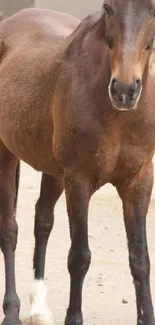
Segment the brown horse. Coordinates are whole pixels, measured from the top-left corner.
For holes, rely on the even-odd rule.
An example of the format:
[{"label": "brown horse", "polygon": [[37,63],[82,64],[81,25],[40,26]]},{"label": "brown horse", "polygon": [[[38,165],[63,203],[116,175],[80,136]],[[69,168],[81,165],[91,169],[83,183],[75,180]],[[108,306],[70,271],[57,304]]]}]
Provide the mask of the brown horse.
[{"label": "brown horse", "polygon": [[[84,20],[70,36],[58,43],[56,33],[58,21],[53,14],[33,10],[23,12],[0,24],[0,37],[4,44],[4,53],[1,58],[0,71],[0,220],[0,243],[5,262],[6,282],[6,291],[4,299],[5,318],[2,325],[19,325],[19,299],[15,290],[14,257],[17,239],[17,227],[13,211],[16,170],[19,158],[43,173],[40,196],[36,205],[35,224],[35,244],[34,259],[35,287],[31,297],[31,321],[38,324],[40,320],[46,324],[51,323],[51,315],[45,301],[44,272],[46,248],[49,236],[53,226],[54,217],[53,213],[55,204],[65,187],[67,207],[70,225],[71,245],[68,260],[68,268],[70,275],[70,298],[65,325],[82,325],[82,285],[91,261],[91,255],[88,242],[88,210],[90,198],[96,190],[108,182],[115,185],[123,203],[124,218],[128,241],[130,267],[134,282],[137,304],[137,325],[155,325],[150,288],[150,266],[146,235],[146,218],[152,189],[153,179],[152,159],[155,148],[155,113],[154,86],[148,71],[149,60],[152,50],[155,31],[155,6],[151,0],[106,0],[102,10]],[[73,19],[72,29],[78,22]],[[66,18],[65,26],[69,22],[71,18]],[[53,34],[56,38],[55,44]]]},{"label": "brown horse", "polygon": [[[60,42],[74,30],[80,22],[79,20],[66,14],[56,12],[49,10],[27,9],[21,11],[0,24],[0,70],[4,72],[5,69],[9,69],[5,77],[12,78],[12,86],[10,90],[10,95],[17,89],[20,99],[25,101],[21,106],[21,110],[25,115],[24,120],[28,127],[26,127],[30,139],[33,126],[30,126],[24,110],[25,105],[29,104],[24,99],[23,94],[27,92],[26,88],[29,88],[28,93],[29,99],[34,96],[36,90],[40,94],[37,100],[34,98],[34,108],[36,105],[38,117],[34,111],[32,122],[37,121],[38,126],[36,130],[37,147],[40,141],[38,137],[40,130],[42,139],[44,133],[39,128],[42,118],[38,110],[37,101],[42,101],[41,106],[44,110],[46,121],[51,123],[45,112],[47,105],[48,98],[44,100],[41,93],[43,89],[47,91],[50,75],[52,56],[56,50],[56,45]],[[3,322],[6,325],[16,325],[21,324],[18,315],[20,306],[20,302],[16,292],[14,269],[14,255],[17,239],[16,209],[19,181],[20,166],[19,161],[19,155],[15,156],[7,147],[4,139],[0,135],[0,245],[4,255],[6,279],[6,291],[3,306],[4,312],[6,316]],[[45,288],[42,280],[44,271],[44,254],[46,238],[46,233],[51,230],[53,222],[53,211],[54,205],[61,191],[60,181],[51,176],[46,181],[47,175],[42,179],[42,189],[44,182],[52,185],[53,194],[49,192],[45,205],[46,209],[44,212],[47,218],[46,223],[42,229],[42,233],[38,232],[36,240],[35,256],[34,260],[35,278],[41,280],[36,282],[31,297],[32,306],[30,315],[32,323],[39,324],[39,322],[52,324],[52,315],[45,304]],[[15,102],[6,103],[8,95],[0,94],[5,96],[2,100],[0,111],[0,131],[3,123],[2,110],[5,116],[4,108],[5,103],[11,105],[12,113],[15,114]],[[41,211],[39,206],[36,219],[41,223]],[[4,76],[2,90],[9,92],[5,87],[7,81]],[[21,75],[26,78],[25,82],[20,80]],[[20,121],[14,116],[19,127]],[[58,191],[53,187],[58,185]],[[14,101],[12,95],[9,100]],[[27,85],[24,91],[24,83]],[[45,123],[44,129],[45,131],[47,126]],[[36,231],[39,224],[36,223]],[[48,82],[43,81],[44,77]],[[9,138],[12,135],[8,133]],[[49,199],[52,194],[52,200]]]}]

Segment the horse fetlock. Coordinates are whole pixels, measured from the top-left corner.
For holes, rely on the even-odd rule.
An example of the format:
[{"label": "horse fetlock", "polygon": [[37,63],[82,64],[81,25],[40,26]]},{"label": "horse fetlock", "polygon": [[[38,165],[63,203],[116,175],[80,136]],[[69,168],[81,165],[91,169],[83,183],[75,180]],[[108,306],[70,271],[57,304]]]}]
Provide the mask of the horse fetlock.
[{"label": "horse fetlock", "polygon": [[32,291],[30,295],[30,302],[31,306],[30,315],[30,324],[33,325],[52,325],[53,323],[53,316],[50,310],[47,305],[46,300],[46,290],[45,285],[43,280],[35,280],[34,286]]},{"label": "horse fetlock", "polygon": [[7,315],[6,316],[1,324],[2,325],[22,325],[22,324],[17,314],[15,317],[14,315],[10,313],[11,314]]},{"label": "horse fetlock", "polygon": [[155,325],[155,321],[154,317],[139,317],[137,323],[137,325]]},{"label": "horse fetlock", "polygon": [[22,324],[19,318],[20,305],[20,301],[18,296],[16,294],[12,293],[12,295],[7,296],[6,294],[4,300],[3,304],[3,308],[5,316],[4,321],[3,319],[2,325],[13,325],[11,324],[18,325],[22,325]]},{"label": "horse fetlock", "polygon": [[18,316],[20,309],[20,301],[18,295],[15,293],[11,293],[13,294],[6,294],[4,298],[3,305],[3,310],[5,315],[12,313],[17,314]]},{"label": "horse fetlock", "polygon": [[53,323],[53,318],[51,313],[49,309],[47,310],[45,310],[40,313],[35,313],[30,315],[30,324],[33,325],[52,325]]},{"label": "horse fetlock", "polygon": [[70,309],[68,309],[65,321],[65,325],[82,325],[83,323],[83,318],[82,313],[81,311],[73,313],[68,310]]}]

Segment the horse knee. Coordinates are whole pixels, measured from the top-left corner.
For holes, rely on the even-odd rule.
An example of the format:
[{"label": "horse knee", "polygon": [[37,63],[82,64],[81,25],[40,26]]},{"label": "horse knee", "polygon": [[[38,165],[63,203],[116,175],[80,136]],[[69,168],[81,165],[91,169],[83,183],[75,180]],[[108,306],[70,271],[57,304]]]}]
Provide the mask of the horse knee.
[{"label": "horse knee", "polygon": [[19,314],[20,306],[20,301],[18,295],[17,296],[16,292],[12,292],[11,295],[7,293],[6,295],[5,293],[3,304],[3,310],[5,315],[6,313],[6,312],[10,307],[10,306],[14,308],[14,310],[17,309],[17,314]]},{"label": "horse knee", "polygon": [[82,251],[81,251],[77,249],[76,250],[71,248],[69,253],[68,260],[68,269],[70,274],[80,275],[81,276],[85,276],[89,268],[91,261],[91,252],[88,248]]},{"label": "horse knee", "polygon": [[40,201],[38,200],[36,204],[35,224],[34,230],[34,234],[36,238],[47,239],[48,239],[50,233],[53,227],[54,218],[52,209],[47,208],[45,209],[44,210],[40,204]]},{"label": "horse knee", "polygon": [[17,243],[18,231],[18,226],[16,220],[12,220],[9,222],[10,221],[3,222],[0,228],[0,246],[3,253],[7,245],[11,245],[11,246],[14,252],[15,251]]},{"label": "horse knee", "polygon": [[53,227],[53,220],[42,220],[38,218],[36,218],[35,223],[34,233],[36,238],[45,239],[45,240],[48,239],[48,238]]},{"label": "horse knee", "polygon": [[150,271],[150,263],[149,258],[150,257],[146,256],[139,258],[135,252],[134,253],[132,252],[129,257],[130,266],[132,275],[135,280],[140,281],[148,278]]}]

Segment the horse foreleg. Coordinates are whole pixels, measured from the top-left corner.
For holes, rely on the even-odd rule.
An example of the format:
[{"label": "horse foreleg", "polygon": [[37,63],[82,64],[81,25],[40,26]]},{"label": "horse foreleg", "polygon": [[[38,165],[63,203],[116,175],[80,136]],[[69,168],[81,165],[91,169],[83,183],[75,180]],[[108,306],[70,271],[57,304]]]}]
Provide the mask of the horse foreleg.
[{"label": "horse foreleg", "polygon": [[90,263],[91,259],[91,253],[89,249],[88,240],[88,228],[87,224],[88,210],[90,195],[89,180],[84,176],[80,174],[70,174],[70,171],[65,178],[65,184],[67,207],[68,213],[70,226],[71,242],[71,246],[68,258],[68,268],[70,275],[70,298],[69,305],[65,322],[66,325],[82,325],[83,322],[81,306],[82,308],[82,292],[83,282],[86,274],[89,268]]},{"label": "horse foreleg", "polygon": [[150,287],[150,264],[148,250],[147,246],[146,225],[146,217],[150,200],[152,190],[153,176],[153,172],[152,163],[147,166],[143,167],[141,171],[125,186],[118,187],[118,191],[122,199],[123,203],[125,225],[127,234],[128,242],[129,256],[129,260],[131,271],[133,277],[136,295],[137,307],[137,325],[154,325],[155,323],[152,302]]},{"label": "horse foreleg", "polygon": [[2,325],[17,325],[21,324],[19,317],[20,302],[16,292],[15,275],[15,252],[17,240],[17,235],[18,229],[17,224],[15,219],[14,206],[15,180],[15,176],[17,164],[18,160],[0,143],[0,246],[4,256],[5,270],[5,294],[3,304],[3,308],[5,316]]},{"label": "horse foreleg", "polygon": [[34,264],[34,273],[35,281],[34,286],[32,292],[30,296],[31,307],[30,316],[30,320],[32,325],[37,325],[52,324],[53,320],[51,312],[47,306],[46,301],[46,290],[44,282],[45,259],[46,253],[46,249],[49,236],[51,231],[53,227],[54,217],[54,207],[63,190],[63,181],[62,179],[43,174],[42,179],[40,196],[38,200],[36,205],[35,224],[35,228],[34,232],[35,236]]}]

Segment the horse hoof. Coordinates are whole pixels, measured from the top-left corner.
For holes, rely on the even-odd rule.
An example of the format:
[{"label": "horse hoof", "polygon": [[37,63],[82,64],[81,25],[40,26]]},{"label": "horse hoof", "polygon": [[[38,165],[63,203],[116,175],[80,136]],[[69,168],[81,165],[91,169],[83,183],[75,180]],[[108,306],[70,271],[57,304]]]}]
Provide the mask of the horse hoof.
[{"label": "horse hoof", "polygon": [[65,320],[65,325],[82,325],[83,323],[82,313],[80,312],[72,315],[71,316],[68,312]]},{"label": "horse hoof", "polygon": [[1,324],[2,325],[22,325],[22,324],[18,317],[16,318],[15,318],[10,315],[8,316],[6,316]]},{"label": "horse hoof", "polygon": [[41,311],[37,313],[38,312],[34,312],[34,314],[31,310],[30,319],[30,324],[33,325],[52,325],[53,323],[53,317],[51,312],[48,308],[47,306],[46,308]]},{"label": "horse hoof", "polygon": [[51,312],[46,303],[46,290],[45,285],[43,280],[35,280],[34,286],[32,292],[30,296],[30,302],[31,306],[30,317],[30,324],[33,325],[52,325],[53,323],[53,316]]}]

